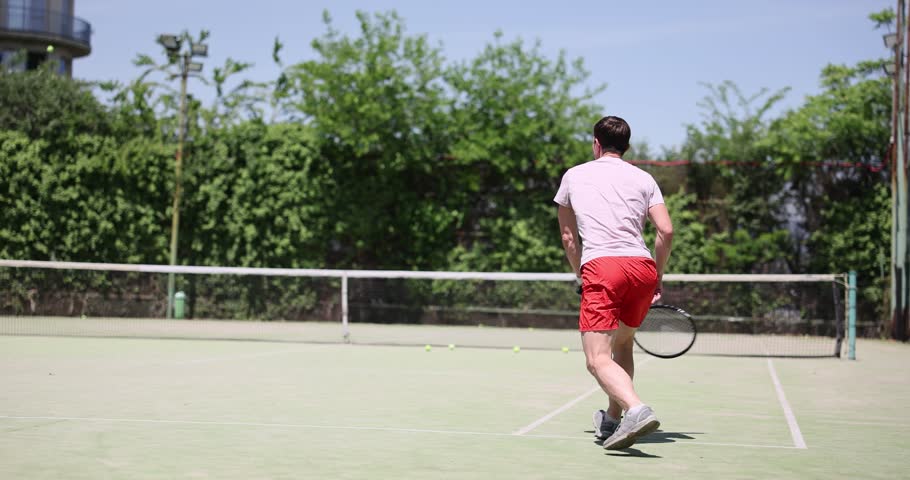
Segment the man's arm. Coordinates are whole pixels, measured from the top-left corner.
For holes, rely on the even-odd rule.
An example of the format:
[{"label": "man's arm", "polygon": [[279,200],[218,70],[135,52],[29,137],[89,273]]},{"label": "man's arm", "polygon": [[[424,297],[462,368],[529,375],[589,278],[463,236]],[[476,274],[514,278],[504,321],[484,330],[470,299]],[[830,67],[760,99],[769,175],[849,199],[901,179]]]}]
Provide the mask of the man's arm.
[{"label": "man's arm", "polygon": [[562,243],[568,260],[577,278],[580,278],[581,248],[581,244],[577,229],[577,224],[575,214],[572,208],[560,205],[558,212],[558,217]]},{"label": "man's arm", "polygon": [[653,206],[649,210],[649,218],[654,225],[657,231],[655,242],[655,260],[657,268],[658,280],[658,286],[653,298],[652,304],[660,300],[662,291],[662,277],[671,252],[673,229],[672,223],[667,209],[665,204],[658,204]]}]

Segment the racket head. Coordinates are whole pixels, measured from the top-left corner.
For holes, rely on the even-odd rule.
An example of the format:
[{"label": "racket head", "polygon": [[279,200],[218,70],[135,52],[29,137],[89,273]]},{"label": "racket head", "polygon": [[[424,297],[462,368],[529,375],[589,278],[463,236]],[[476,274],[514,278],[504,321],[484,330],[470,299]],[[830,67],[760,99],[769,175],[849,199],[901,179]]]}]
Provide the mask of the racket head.
[{"label": "racket head", "polygon": [[661,358],[676,358],[686,353],[694,344],[697,334],[696,324],[689,314],[682,309],[674,306],[658,304],[651,306],[647,315],[633,337],[636,344],[648,354]]}]

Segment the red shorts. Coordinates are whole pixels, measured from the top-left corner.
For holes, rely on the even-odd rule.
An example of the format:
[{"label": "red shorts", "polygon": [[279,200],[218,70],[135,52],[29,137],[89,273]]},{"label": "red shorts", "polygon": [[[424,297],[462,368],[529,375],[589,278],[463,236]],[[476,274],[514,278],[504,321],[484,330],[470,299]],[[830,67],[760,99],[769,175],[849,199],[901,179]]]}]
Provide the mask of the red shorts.
[{"label": "red shorts", "polygon": [[649,309],[657,284],[656,264],[652,259],[644,257],[599,257],[582,265],[582,294],[579,323],[579,331],[608,331],[617,329],[620,321],[626,325],[635,328],[640,326]]}]

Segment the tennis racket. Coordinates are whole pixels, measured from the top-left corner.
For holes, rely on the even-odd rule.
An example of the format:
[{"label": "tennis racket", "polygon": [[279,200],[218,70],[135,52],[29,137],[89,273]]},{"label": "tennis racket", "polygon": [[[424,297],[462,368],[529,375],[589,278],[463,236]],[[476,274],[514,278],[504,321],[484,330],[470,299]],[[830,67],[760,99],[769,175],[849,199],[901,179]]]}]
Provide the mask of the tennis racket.
[{"label": "tennis racket", "polygon": [[693,346],[697,333],[696,326],[690,315],[680,308],[668,305],[652,305],[647,315],[635,335],[634,340],[639,347],[647,353],[660,358],[673,358],[681,356]]}]

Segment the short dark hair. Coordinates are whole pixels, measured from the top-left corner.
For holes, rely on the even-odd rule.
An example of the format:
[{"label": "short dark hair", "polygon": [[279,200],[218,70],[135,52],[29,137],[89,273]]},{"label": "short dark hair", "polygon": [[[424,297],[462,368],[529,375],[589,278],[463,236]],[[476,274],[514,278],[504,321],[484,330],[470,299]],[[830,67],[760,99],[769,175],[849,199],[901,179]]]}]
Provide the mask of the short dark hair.
[{"label": "short dark hair", "polygon": [[617,154],[621,156],[629,149],[631,133],[630,127],[624,119],[614,116],[606,116],[599,120],[594,126],[593,132],[596,139],[604,152],[608,152]]}]

